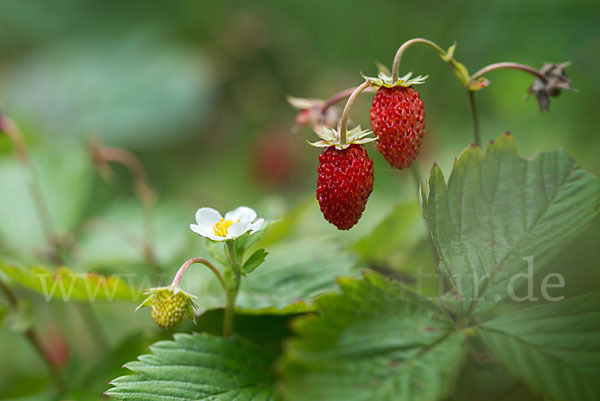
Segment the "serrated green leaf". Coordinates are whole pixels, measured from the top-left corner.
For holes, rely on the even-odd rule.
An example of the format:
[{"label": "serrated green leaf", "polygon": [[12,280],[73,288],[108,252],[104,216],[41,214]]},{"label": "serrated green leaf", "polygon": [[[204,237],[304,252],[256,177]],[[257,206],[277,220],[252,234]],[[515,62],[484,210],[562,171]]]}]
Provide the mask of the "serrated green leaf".
[{"label": "serrated green leaf", "polygon": [[426,193],[422,195],[422,208],[440,256],[442,272],[454,285],[463,313],[484,311],[509,295],[508,283],[515,274],[528,271],[528,258],[533,257],[533,271],[537,271],[558,251],[584,229],[598,213],[600,201],[600,180],[580,168],[568,154],[561,150],[539,153],[528,159],[518,156],[514,139],[510,134],[504,134],[496,143],[490,144],[483,155],[478,147],[469,146],[456,161],[447,186],[440,169],[436,166],[432,169]]},{"label": "serrated green leaf", "polygon": [[136,301],[141,294],[127,284],[126,280],[116,276],[105,276],[94,273],[77,273],[65,267],[60,268],[56,271],[40,266],[35,266],[29,269],[23,269],[9,265],[5,265],[0,262],[0,270],[16,283],[43,295],[46,300],[62,300],[66,302],[72,300],[93,302],[97,300],[104,301]]},{"label": "serrated green leaf", "polygon": [[451,321],[439,310],[408,295],[400,283],[391,281],[375,273],[368,273],[363,280],[351,279],[340,280],[341,294],[323,295],[316,301],[320,316],[310,315],[297,320],[295,326],[298,337],[291,341],[281,364],[283,375],[282,393],[291,401],[315,400],[342,401],[389,401],[394,400],[431,401],[441,399],[452,390],[463,356],[464,333],[453,329]]},{"label": "serrated green leaf", "polygon": [[600,312],[600,293],[594,293],[563,301],[529,308],[494,319],[481,325],[478,330],[483,340],[499,359],[510,369],[536,390],[547,395],[550,399],[562,401],[594,401],[600,399]]},{"label": "serrated green leaf", "polygon": [[[356,257],[328,241],[312,239],[285,242],[272,246],[269,250],[269,256],[261,267],[243,279],[237,301],[237,311],[241,313],[256,314],[285,314],[306,312],[314,309],[311,298],[335,288],[335,278],[341,276],[359,276],[361,268],[356,267]],[[188,272],[180,285],[189,292],[198,296],[198,306],[205,310],[224,306],[225,300],[222,289],[208,269],[196,269]]]},{"label": "serrated green leaf", "polygon": [[242,400],[265,401],[276,400],[272,389],[274,378],[270,368],[274,358],[261,348],[239,337],[235,336],[226,339],[204,334],[177,334],[173,341],[158,342],[151,347],[152,354],[139,356],[139,361],[126,364],[127,368],[133,371],[133,375],[119,377],[112,382],[115,387],[106,392],[117,400],[138,401],[160,401],[167,400],[194,401],[208,400],[221,401],[237,399]]},{"label": "serrated green leaf", "polygon": [[253,253],[245,262],[242,268],[242,271],[244,274],[248,274],[252,272],[263,263],[266,259],[268,252],[264,249],[259,249]]}]

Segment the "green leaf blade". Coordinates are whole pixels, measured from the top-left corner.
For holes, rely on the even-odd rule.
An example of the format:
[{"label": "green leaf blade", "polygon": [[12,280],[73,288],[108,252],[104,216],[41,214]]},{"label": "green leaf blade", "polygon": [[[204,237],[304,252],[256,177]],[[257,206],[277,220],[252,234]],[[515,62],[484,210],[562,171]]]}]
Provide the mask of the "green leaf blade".
[{"label": "green leaf blade", "polygon": [[600,399],[600,328],[600,293],[593,293],[565,301],[528,308],[484,323],[477,329],[483,341],[504,364],[532,387],[553,399],[565,401],[573,400],[588,401]]},{"label": "green leaf blade", "polygon": [[598,213],[600,202],[600,180],[581,169],[567,153],[561,150],[539,153],[528,159],[518,156],[514,137],[506,134],[488,146],[484,155],[477,147],[468,147],[455,163],[452,173],[446,186],[440,170],[435,166],[431,173],[427,190],[422,195],[422,208],[440,256],[440,270],[454,285],[463,314],[483,312],[509,295],[507,285],[514,274],[527,270],[528,262],[523,259],[533,257],[533,267],[536,272],[565,245],[583,230]]},{"label": "green leaf blade", "polygon": [[138,361],[128,363],[126,367],[135,373],[117,378],[111,383],[115,386],[106,393],[118,400],[136,401],[177,399],[183,401],[207,400],[222,401],[233,399],[275,401],[275,397],[272,389],[274,377],[270,369],[273,357],[257,346],[236,336],[225,339],[204,334],[177,334],[173,341],[161,341],[151,347],[152,354],[139,356]]},{"label": "green leaf blade", "polygon": [[91,302],[96,301],[136,301],[141,294],[134,288],[128,285],[127,281],[117,276],[106,276],[93,273],[77,273],[67,267],[62,267],[55,271],[45,267],[35,266],[28,269],[24,269],[0,263],[0,271],[16,283],[40,294],[48,301],[53,300],[61,300],[67,302],[71,300]]},{"label": "green leaf blade", "polygon": [[268,252],[263,248],[262,248],[255,251],[244,263],[242,270],[243,274],[248,274],[252,272],[262,264],[266,259]]},{"label": "green leaf blade", "polygon": [[294,401],[310,400],[381,401],[404,399],[416,401],[431,401],[439,399],[451,391],[463,357],[464,333],[453,330],[452,324],[445,315],[405,293],[401,284],[390,281],[375,273],[366,273],[364,280],[340,279],[341,294],[322,295],[317,301],[320,317],[310,316],[299,319],[295,326],[298,337],[292,341],[281,364],[283,373],[283,383],[282,390],[287,399]]},{"label": "green leaf blade", "polygon": [[[355,256],[330,241],[310,238],[279,243],[269,248],[269,254],[263,264],[243,279],[236,305],[236,312],[255,315],[268,314],[276,314],[280,315],[302,313],[314,310],[312,298],[334,289],[336,276],[360,276],[360,270]],[[225,300],[222,288],[207,269],[197,269],[186,273],[186,278],[182,283],[183,289],[199,296],[197,301],[201,310],[207,310],[223,306]]]}]

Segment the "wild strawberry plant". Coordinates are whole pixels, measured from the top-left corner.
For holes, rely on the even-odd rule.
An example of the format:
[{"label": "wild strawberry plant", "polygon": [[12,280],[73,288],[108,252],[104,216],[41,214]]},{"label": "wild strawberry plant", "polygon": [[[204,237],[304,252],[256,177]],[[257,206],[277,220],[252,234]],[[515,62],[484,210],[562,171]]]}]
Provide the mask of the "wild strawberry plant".
[{"label": "wild strawberry plant", "polygon": [[[543,66],[541,70],[511,62],[494,63],[472,74],[454,57],[455,45],[446,50],[426,39],[411,39],[398,48],[390,72],[382,66],[378,77],[365,77],[361,83],[326,100],[289,98],[300,110],[296,123],[314,128],[319,140],[311,144],[322,149],[316,179],[316,197],[324,219],[342,231],[356,226],[368,204],[376,174],[369,151],[379,152],[391,167],[401,170],[411,168],[418,188],[418,203],[398,205],[380,225],[351,246],[342,248],[330,238],[288,236],[294,225],[302,225],[302,212],[293,213],[275,222],[266,222],[251,208],[242,206],[223,215],[208,206],[198,209],[191,230],[202,238],[195,238],[194,256],[183,263],[168,286],[149,286],[139,307],[148,307],[157,326],[177,331],[183,318],[206,320],[217,308],[216,323],[222,329],[189,334],[186,330],[154,345],[134,362],[125,365],[130,371],[112,381],[106,395],[119,400],[399,400],[426,401],[475,398],[470,385],[492,371],[498,383],[485,383],[490,400],[511,399],[515,387],[529,400],[600,400],[600,291],[567,298],[551,296],[547,289],[565,286],[560,273],[545,274],[541,283],[545,303],[529,306],[536,298],[529,289],[547,263],[586,228],[600,211],[600,179],[585,171],[563,150],[540,152],[528,159],[519,155],[515,138],[506,132],[482,148],[474,94],[490,85],[485,76],[497,69],[516,69],[536,77],[529,90],[547,110],[550,98],[573,88],[565,73],[566,63]],[[425,106],[416,88],[428,77],[399,74],[404,51],[417,43],[431,48],[448,64],[466,91],[473,116],[473,142],[457,157],[447,180],[435,163],[424,181],[415,163],[422,141],[426,139]],[[75,298],[84,299],[91,282],[112,283],[116,299],[127,299],[129,285],[116,277],[76,276],[71,269],[27,268],[3,263],[0,283],[15,316],[21,307],[12,287],[22,286],[43,293],[58,280],[73,285]],[[46,259],[56,264],[76,260],[71,239],[77,235],[57,236],[41,197],[34,168],[16,124],[3,115],[0,127],[13,140],[18,158],[34,179],[31,191],[48,236]],[[146,211],[145,227],[153,227],[156,199],[140,163],[126,151],[91,143],[93,161],[105,176],[109,163],[124,163],[132,172],[141,208]],[[377,267],[401,242],[408,251],[402,260],[415,258],[438,269],[424,289],[420,272],[399,274]],[[361,93],[376,92],[369,115],[373,132],[349,124],[350,108]],[[141,245],[147,267],[161,273],[186,252],[175,252],[167,259],[155,253],[157,241],[145,241]],[[61,373],[51,361],[45,360],[62,394],[77,395],[77,389],[64,389]],[[30,325],[21,332],[39,350],[38,336]],[[348,99],[341,115],[335,109],[335,103]],[[203,268],[191,276],[187,269],[196,264]],[[267,320],[277,316],[284,329]],[[526,296],[518,285],[527,279]],[[36,280],[40,273],[48,275],[46,280]],[[291,320],[291,332],[284,327]]]}]

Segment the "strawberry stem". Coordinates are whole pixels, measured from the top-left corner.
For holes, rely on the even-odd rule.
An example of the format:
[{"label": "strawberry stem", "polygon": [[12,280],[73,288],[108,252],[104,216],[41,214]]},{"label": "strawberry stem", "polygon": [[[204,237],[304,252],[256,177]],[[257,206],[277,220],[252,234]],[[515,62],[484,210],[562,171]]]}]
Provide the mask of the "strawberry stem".
[{"label": "strawberry stem", "polygon": [[[356,88],[352,87],[341,91],[336,93],[326,100],[320,110],[321,115],[324,116],[329,108],[335,104],[351,95]],[[372,88],[368,88],[363,91],[365,92],[372,91]]]},{"label": "strawberry stem", "polygon": [[393,63],[392,72],[392,82],[397,82],[399,75],[399,67],[402,56],[405,50],[412,45],[417,44],[423,44],[428,46],[432,48],[442,56],[446,56],[446,52],[439,46],[435,43],[429,40],[422,38],[415,38],[407,41],[402,44],[398,49],[395,55]]},{"label": "strawberry stem", "polygon": [[240,286],[241,286],[241,267],[234,241],[231,240],[226,242],[227,253],[230,264],[231,273],[233,274],[228,280],[226,291],[227,298],[226,301],[226,305],[224,313],[223,330],[223,337],[227,338],[233,333],[235,310],[235,305]]},{"label": "strawberry stem", "polygon": [[159,276],[161,272],[161,268],[158,264],[153,248],[155,241],[155,221],[152,208],[156,200],[156,196],[151,188],[145,168],[141,161],[132,153],[124,149],[115,147],[106,147],[101,145],[95,137],[90,140],[90,150],[94,162],[99,169],[106,168],[109,163],[115,163],[123,165],[129,172],[133,178],[134,186],[134,192],[139,200],[143,210],[143,216],[144,232],[146,237],[144,241],[144,247],[146,251],[148,264],[155,276]]},{"label": "strawberry stem", "polygon": [[364,90],[370,87],[371,83],[367,80],[353,90],[348,99],[345,106],[341,117],[338,123],[338,131],[340,135],[340,144],[342,145],[346,144],[346,135],[348,119],[350,110],[353,103],[358,95]]},{"label": "strawberry stem", "polygon": [[[31,345],[39,355],[46,365],[58,389],[61,394],[66,391],[66,387],[61,375],[59,369],[49,357],[42,344],[34,328],[30,328],[21,334],[28,340]],[[12,291],[4,282],[0,280],[0,289],[4,294],[10,305],[13,309],[17,310],[18,306],[18,300]]]},{"label": "strawberry stem", "polygon": [[474,142],[477,146],[481,145],[479,125],[478,116],[475,100],[475,92],[471,90],[468,90],[469,103],[470,105],[472,115],[473,127]]},{"label": "strawberry stem", "polygon": [[60,243],[57,239],[55,230],[51,215],[42,193],[37,173],[31,161],[25,140],[23,135],[17,124],[5,115],[0,114],[0,132],[4,132],[13,143],[17,159],[30,176],[29,189],[30,196],[32,200],[44,233],[47,242],[53,253],[53,257],[59,264],[62,263],[61,253],[59,247]]},{"label": "strawberry stem", "polygon": [[186,261],[180,268],[176,274],[171,286],[176,287],[178,286],[181,280],[183,275],[188,268],[193,264],[197,263],[202,264],[209,268],[215,275],[219,281],[223,289],[226,290],[227,288],[225,281],[219,270],[212,264],[208,261],[204,259],[200,258],[193,258]]},{"label": "strawberry stem", "polygon": [[481,77],[485,74],[492,71],[500,69],[515,69],[523,71],[529,73],[533,75],[545,83],[547,82],[547,78],[541,72],[534,68],[526,65],[512,62],[499,62],[484,67],[478,71],[474,73],[471,77],[471,81],[475,80]]}]

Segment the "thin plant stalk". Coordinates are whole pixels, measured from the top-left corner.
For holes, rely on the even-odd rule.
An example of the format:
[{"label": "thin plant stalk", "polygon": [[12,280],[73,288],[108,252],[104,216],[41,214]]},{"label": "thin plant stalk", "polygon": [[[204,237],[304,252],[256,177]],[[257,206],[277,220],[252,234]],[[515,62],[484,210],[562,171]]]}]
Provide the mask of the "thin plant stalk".
[{"label": "thin plant stalk", "polygon": [[353,90],[347,101],[345,106],[341,117],[338,123],[338,131],[340,135],[340,144],[346,144],[346,136],[349,113],[353,103],[357,97],[363,90],[367,89],[372,84],[367,80]]},{"label": "thin plant stalk", "polygon": [[541,72],[533,67],[522,64],[511,62],[500,62],[498,63],[491,64],[482,68],[476,72],[471,76],[471,81],[475,80],[492,71],[502,69],[514,69],[523,71],[528,73],[534,76],[538,79],[545,83],[547,82],[547,77]]},{"label": "thin plant stalk", "polygon": [[235,305],[241,282],[241,267],[239,263],[234,241],[227,241],[226,246],[229,259],[231,264],[230,266],[232,275],[229,279],[226,292],[227,296],[226,305],[224,313],[223,330],[223,337],[227,338],[233,333],[234,325]]},{"label": "thin plant stalk", "polygon": [[156,197],[150,186],[146,171],[141,161],[132,153],[122,148],[101,146],[96,139],[92,138],[90,142],[90,149],[95,162],[100,168],[106,168],[108,163],[117,163],[123,165],[130,173],[134,181],[134,192],[140,201],[143,209],[143,220],[145,237],[144,242],[144,252],[146,260],[153,274],[157,277],[162,273],[152,246],[155,244],[155,221],[153,209]]},{"label": "thin plant stalk", "polygon": [[480,131],[479,126],[479,122],[476,104],[475,99],[475,92],[471,90],[467,90],[468,94],[470,107],[472,116],[473,130],[473,141],[477,146],[481,146]]},{"label": "thin plant stalk", "polygon": [[427,46],[435,50],[440,55],[444,56],[446,53],[440,46],[433,42],[429,40],[422,38],[415,38],[407,41],[402,44],[398,49],[394,57],[393,65],[392,70],[392,82],[398,81],[399,73],[399,68],[401,59],[404,52],[407,48],[415,44],[422,44]]},{"label": "thin plant stalk", "polygon": [[[64,393],[66,389],[66,386],[58,368],[49,357],[45,351],[37,333],[33,328],[30,328],[22,333],[25,338],[30,344],[46,365],[60,393]],[[16,310],[18,306],[18,302],[16,297],[9,287],[4,282],[0,280],[0,289],[1,289],[12,308]]]},{"label": "thin plant stalk", "polygon": [[[31,161],[25,140],[23,135],[17,124],[6,116],[0,115],[0,130],[6,133],[14,145],[17,158],[29,175],[30,179],[29,192],[43,229],[48,244],[53,251],[53,259],[59,265],[64,263],[60,245],[50,213],[42,192],[37,173]],[[83,304],[79,304],[78,309],[86,323],[96,342],[100,347],[104,349],[109,345],[101,330],[101,326],[96,315],[90,305]]]},{"label": "thin plant stalk", "polygon": [[210,269],[214,273],[223,289],[226,290],[227,286],[225,281],[219,270],[211,263],[208,260],[200,258],[192,258],[187,261],[181,266],[172,282],[171,286],[176,287],[178,286],[184,274],[189,267],[193,264],[202,264]]},{"label": "thin plant stalk", "polygon": [[57,239],[55,236],[55,229],[50,212],[44,199],[37,172],[32,164],[24,137],[20,129],[16,123],[4,115],[0,115],[0,131],[5,133],[12,142],[14,146],[16,157],[29,176],[28,190],[41,225],[47,243],[50,248],[57,263],[62,263],[62,259]]}]

